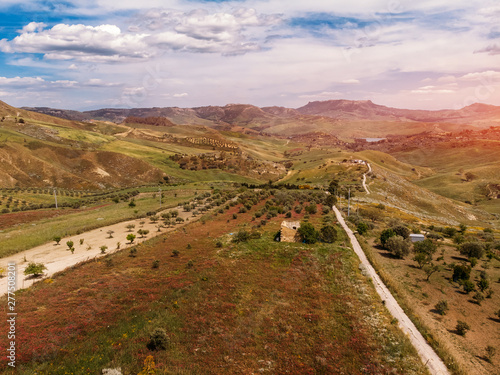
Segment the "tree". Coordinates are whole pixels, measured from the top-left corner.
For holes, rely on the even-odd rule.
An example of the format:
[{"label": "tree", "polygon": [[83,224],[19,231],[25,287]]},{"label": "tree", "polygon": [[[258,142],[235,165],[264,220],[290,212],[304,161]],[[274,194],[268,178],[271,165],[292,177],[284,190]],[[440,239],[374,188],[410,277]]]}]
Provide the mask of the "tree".
[{"label": "tree", "polygon": [[422,253],[416,253],[413,259],[414,261],[418,263],[420,269],[423,269],[424,266],[432,261],[432,256],[431,258],[428,254]]},{"label": "tree", "polygon": [[108,237],[109,238],[113,238],[112,234],[115,232],[113,230],[109,230],[107,231]]},{"label": "tree", "polygon": [[470,326],[465,322],[461,321],[457,321],[456,330],[457,333],[462,336],[465,336],[467,332],[468,331],[470,330]]},{"label": "tree", "polygon": [[323,242],[330,243],[334,243],[337,239],[337,235],[338,237],[337,230],[332,226],[330,225],[326,225],[321,228],[320,233],[320,238]]},{"label": "tree", "polygon": [[441,268],[437,265],[435,265],[432,263],[426,265],[425,266],[424,264],[423,269],[427,276],[426,281],[429,281],[430,277],[433,273],[438,272],[440,269]]},{"label": "tree", "polygon": [[136,204],[134,199],[133,199],[129,202],[128,206],[131,208],[136,207]]},{"label": "tree", "polygon": [[449,309],[448,304],[446,300],[441,300],[434,306],[436,311],[441,315],[446,315],[446,314]]},{"label": "tree", "polygon": [[464,264],[459,264],[454,266],[453,270],[453,274],[452,278],[454,282],[459,282],[467,280],[469,280],[470,277],[471,267],[468,266]]},{"label": "tree", "polygon": [[397,226],[393,226],[392,229],[396,234],[402,237],[404,238],[402,239],[408,239],[410,236],[410,231],[406,226],[402,225],[395,225]]},{"label": "tree", "polygon": [[330,195],[329,194],[325,200],[325,205],[331,207],[337,203],[337,197],[335,195],[331,194]]},{"label": "tree", "polygon": [[314,227],[311,223],[306,222],[302,222],[298,230],[297,231],[301,238],[303,242],[304,242],[308,244],[313,244],[317,242],[319,237],[319,233]]},{"label": "tree", "polygon": [[47,269],[43,263],[40,263],[30,262],[26,268],[25,267],[24,274],[27,275],[31,275],[35,277],[39,276],[39,275],[43,274],[43,271]]},{"label": "tree", "polygon": [[71,250],[72,247],[73,249],[74,242],[70,240],[66,242],[66,246],[67,245],[69,250]]},{"label": "tree", "polygon": [[141,229],[140,229],[136,232],[142,237],[140,238],[144,238],[149,232],[149,230]]},{"label": "tree", "polygon": [[385,247],[394,255],[398,258],[402,259],[410,253],[410,243],[401,236],[400,235],[396,235],[389,238],[386,242]]},{"label": "tree", "polygon": [[135,228],[135,224],[129,224],[125,227],[129,230],[127,231],[130,232]]},{"label": "tree", "polygon": [[437,250],[437,245],[430,239],[425,239],[424,241],[416,242],[414,245],[414,252],[417,253],[423,253],[428,255],[433,256]]},{"label": "tree", "polygon": [[59,236],[55,236],[54,238],[53,236],[53,241],[57,242],[56,243],[56,245],[59,245],[59,241],[60,242],[62,238]]},{"label": "tree", "polygon": [[389,228],[382,231],[380,237],[381,244],[385,247],[387,240],[391,237],[396,236],[396,233],[390,228]]},{"label": "tree", "polygon": [[131,233],[127,235],[126,239],[131,243],[133,243],[136,237],[134,234]]},{"label": "tree", "polygon": [[477,242],[466,242],[462,244],[461,244],[459,248],[460,255],[461,254],[466,256],[469,258],[474,258],[481,259],[484,254],[485,249],[484,248],[484,247],[481,243]]},{"label": "tree", "polygon": [[101,253],[104,254],[107,252],[105,251],[109,248],[105,245],[101,246],[100,247]]},{"label": "tree", "polygon": [[356,227],[357,231],[360,235],[364,235],[368,230],[369,228],[367,224],[363,222],[359,222]]}]

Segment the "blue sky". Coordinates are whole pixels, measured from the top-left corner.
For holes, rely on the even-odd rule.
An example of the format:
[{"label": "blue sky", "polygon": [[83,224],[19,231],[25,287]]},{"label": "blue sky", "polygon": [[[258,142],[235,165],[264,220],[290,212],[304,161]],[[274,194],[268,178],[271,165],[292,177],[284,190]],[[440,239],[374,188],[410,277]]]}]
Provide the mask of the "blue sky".
[{"label": "blue sky", "polygon": [[458,108],[477,102],[500,105],[500,6],[495,1],[461,0],[352,0],[348,2],[333,0],[242,0],[238,1],[162,0],[97,0],[79,1],[3,0],[0,6],[0,99],[14,106],[44,106],[81,110],[108,107],[197,106],[247,103],[262,106],[276,105],[299,107],[310,101],[336,99],[371,100],[376,103],[395,107],[427,109]]}]

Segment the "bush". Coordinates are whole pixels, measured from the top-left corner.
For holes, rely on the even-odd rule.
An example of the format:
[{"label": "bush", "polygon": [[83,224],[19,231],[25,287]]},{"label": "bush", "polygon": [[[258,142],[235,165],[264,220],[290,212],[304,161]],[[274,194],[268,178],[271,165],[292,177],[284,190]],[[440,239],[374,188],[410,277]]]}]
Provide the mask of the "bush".
[{"label": "bush", "polygon": [[312,204],[308,206],[305,209],[306,213],[311,214],[316,214],[317,212],[317,206],[314,204]]},{"label": "bush", "polygon": [[462,283],[462,285],[464,292],[468,294],[476,289],[473,283],[469,280],[464,280]]},{"label": "bush", "polygon": [[324,242],[328,243],[332,243],[336,241],[338,236],[337,231],[333,226],[329,225],[326,225],[321,228],[320,233],[320,239]]},{"label": "bush", "polygon": [[360,235],[363,235],[367,232],[369,228],[367,224],[363,222],[359,222],[356,227],[357,231]]},{"label": "bush", "polygon": [[446,314],[449,309],[448,304],[446,300],[441,300],[434,306],[437,312],[441,315],[446,315]]},{"label": "bush", "polygon": [[402,259],[410,253],[410,243],[401,236],[400,235],[396,235],[389,238],[386,242],[385,247],[394,255],[398,258]]},{"label": "bush", "polygon": [[459,264],[454,266],[453,270],[453,274],[452,278],[454,282],[461,282],[459,281],[469,280],[470,277],[471,267],[468,266],[464,264]]},{"label": "bush", "polygon": [[129,256],[132,257],[136,257],[137,255],[137,248],[134,247],[130,249]]},{"label": "bush", "polygon": [[470,326],[465,322],[461,321],[457,321],[456,330],[457,333],[462,336],[465,336],[467,332],[468,331],[470,330]]},{"label": "bush", "polygon": [[157,269],[155,268],[159,268],[160,262],[159,260],[154,260],[152,264],[152,268]]},{"label": "bush", "polygon": [[308,244],[313,244],[317,242],[319,238],[319,233],[314,227],[311,223],[306,222],[302,222],[298,230],[297,231],[301,238],[303,242],[307,243]]},{"label": "bush", "polygon": [[248,231],[244,230],[239,230],[233,238],[232,241],[236,243],[245,242],[249,240],[250,238],[250,234]]},{"label": "bush", "polygon": [[39,276],[39,275],[43,274],[43,271],[47,269],[43,263],[40,263],[30,262],[24,271],[24,275],[32,275],[35,277]]},{"label": "bush", "polygon": [[53,239],[54,242],[55,240],[57,246],[58,244],[59,246],[59,242],[60,242],[62,238],[59,236],[55,236]]},{"label": "bush", "polygon": [[382,231],[380,237],[381,244],[385,247],[387,240],[391,237],[396,236],[396,233],[390,228],[389,228]]},{"label": "bush", "polygon": [[462,244],[461,244],[459,248],[460,254],[467,256],[469,258],[475,258],[479,259],[484,255],[484,251],[485,251],[484,247],[481,243],[477,242],[466,242]]},{"label": "bush", "polygon": [[401,225],[397,225],[391,228],[394,232],[397,235],[403,237],[403,239],[408,239],[410,236],[410,230],[405,226]]},{"label": "bush", "polygon": [[485,298],[483,294],[484,293],[477,291],[479,292],[476,292],[472,298],[473,298],[475,302],[479,305],[483,302]]},{"label": "bush", "polygon": [[155,328],[153,332],[150,335],[150,340],[147,345],[147,348],[152,351],[162,350],[166,350],[168,343],[168,338],[167,334],[165,330],[161,328]]}]

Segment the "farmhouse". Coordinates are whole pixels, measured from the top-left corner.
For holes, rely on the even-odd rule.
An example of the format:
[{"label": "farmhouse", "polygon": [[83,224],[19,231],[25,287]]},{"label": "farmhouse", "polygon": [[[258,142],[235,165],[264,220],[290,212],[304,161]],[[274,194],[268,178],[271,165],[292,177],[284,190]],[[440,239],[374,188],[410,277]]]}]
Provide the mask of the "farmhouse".
[{"label": "farmhouse", "polygon": [[297,232],[297,231],[300,226],[300,222],[296,221],[295,222],[289,221],[284,221],[281,223],[281,227],[279,237],[279,241],[282,242],[300,242],[300,237]]}]

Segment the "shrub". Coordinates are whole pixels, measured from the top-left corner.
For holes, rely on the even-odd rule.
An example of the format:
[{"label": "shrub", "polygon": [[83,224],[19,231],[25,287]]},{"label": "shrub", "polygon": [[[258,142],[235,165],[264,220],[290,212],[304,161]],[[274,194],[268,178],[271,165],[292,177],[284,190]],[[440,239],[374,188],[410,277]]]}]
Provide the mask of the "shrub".
[{"label": "shrub", "polygon": [[71,250],[72,247],[73,249],[74,242],[70,240],[71,241],[67,241],[66,244],[67,245],[69,250]]},{"label": "shrub", "polygon": [[101,246],[100,247],[101,253],[104,254],[107,252],[105,251],[109,248],[105,245]]},{"label": "shrub", "polygon": [[315,204],[311,204],[305,208],[306,213],[311,214],[316,214],[317,212],[317,206]]},{"label": "shrub", "polygon": [[326,225],[321,228],[320,233],[320,239],[324,242],[328,243],[332,243],[336,241],[338,236],[337,231],[333,226],[329,225]]},{"label": "shrub", "polygon": [[464,280],[462,283],[463,290],[468,294],[476,289],[473,283],[469,280]]},{"label": "shrub", "polygon": [[311,223],[306,222],[302,222],[297,232],[300,236],[303,242],[307,243],[308,244],[313,244],[317,242],[319,238],[319,233],[314,227]]},{"label": "shrub", "polygon": [[456,330],[457,333],[462,336],[465,336],[467,332],[468,331],[470,330],[470,326],[465,322],[461,321],[457,321]]},{"label": "shrub", "polygon": [[454,266],[453,270],[453,274],[452,278],[454,282],[461,282],[459,281],[469,280],[470,277],[471,267],[468,266],[464,264],[459,264]]},{"label": "shrub", "polygon": [[62,238],[59,236],[55,236],[54,238],[53,236],[53,241],[57,242],[56,243],[56,245],[59,245],[59,241],[60,242]]},{"label": "shrub", "polygon": [[396,236],[396,233],[390,228],[383,230],[380,235],[380,239],[382,246],[386,247],[385,246],[387,241],[390,237]]},{"label": "shrub", "polygon": [[484,278],[482,278],[478,281],[477,285],[481,292],[484,292],[489,287],[489,283],[488,279]]},{"label": "shrub", "polygon": [[477,242],[466,242],[462,244],[461,244],[459,248],[459,250],[461,254],[466,256],[469,258],[475,258],[479,259],[484,255],[484,251],[485,251],[484,247],[481,243]]},{"label": "shrub", "polygon": [[472,298],[473,298],[475,302],[479,305],[483,302],[485,298],[483,294],[484,293],[477,291],[479,292],[476,292]]},{"label": "shrub", "polygon": [[133,243],[136,237],[134,234],[131,233],[127,235],[126,239],[131,243]]},{"label": "shrub", "polygon": [[27,275],[32,275],[35,277],[39,276],[39,275],[43,274],[43,271],[47,269],[43,263],[40,263],[30,262],[26,268],[25,267],[24,274]]},{"label": "shrub", "polygon": [[223,243],[221,241],[217,241],[215,245],[217,249],[218,248],[222,248],[223,247]]},{"label": "shrub", "polygon": [[363,222],[359,222],[356,227],[357,231],[360,235],[363,235],[367,232],[369,228],[367,224]]},{"label": "shrub", "polygon": [[398,258],[402,259],[410,253],[410,243],[401,236],[400,235],[396,235],[389,238],[386,242],[385,247],[394,255]]},{"label": "shrub", "polygon": [[175,250],[172,251],[172,257],[178,257],[180,253],[179,251],[175,249]]},{"label": "shrub", "polygon": [[446,300],[441,300],[434,306],[437,312],[441,315],[446,315],[446,314],[449,309],[448,304]]},{"label": "shrub", "polygon": [[400,236],[404,238],[402,239],[408,239],[410,236],[410,230],[405,226],[401,225],[397,225],[391,228],[394,232],[395,234]]},{"label": "shrub", "polygon": [[150,340],[147,345],[147,348],[152,351],[162,350],[166,350],[168,343],[168,338],[167,334],[165,330],[161,328],[155,328],[151,334],[150,335]]},{"label": "shrub", "polygon": [[232,241],[236,243],[245,242],[249,240],[250,238],[250,234],[248,231],[244,230],[241,230],[237,232],[233,238]]},{"label": "shrub", "polygon": [[486,357],[487,361],[491,363],[493,358],[496,353],[496,348],[492,346],[488,345],[485,350],[486,352]]},{"label": "shrub", "polygon": [[155,268],[159,268],[160,262],[159,260],[154,260],[152,264],[152,268],[157,269]]}]

